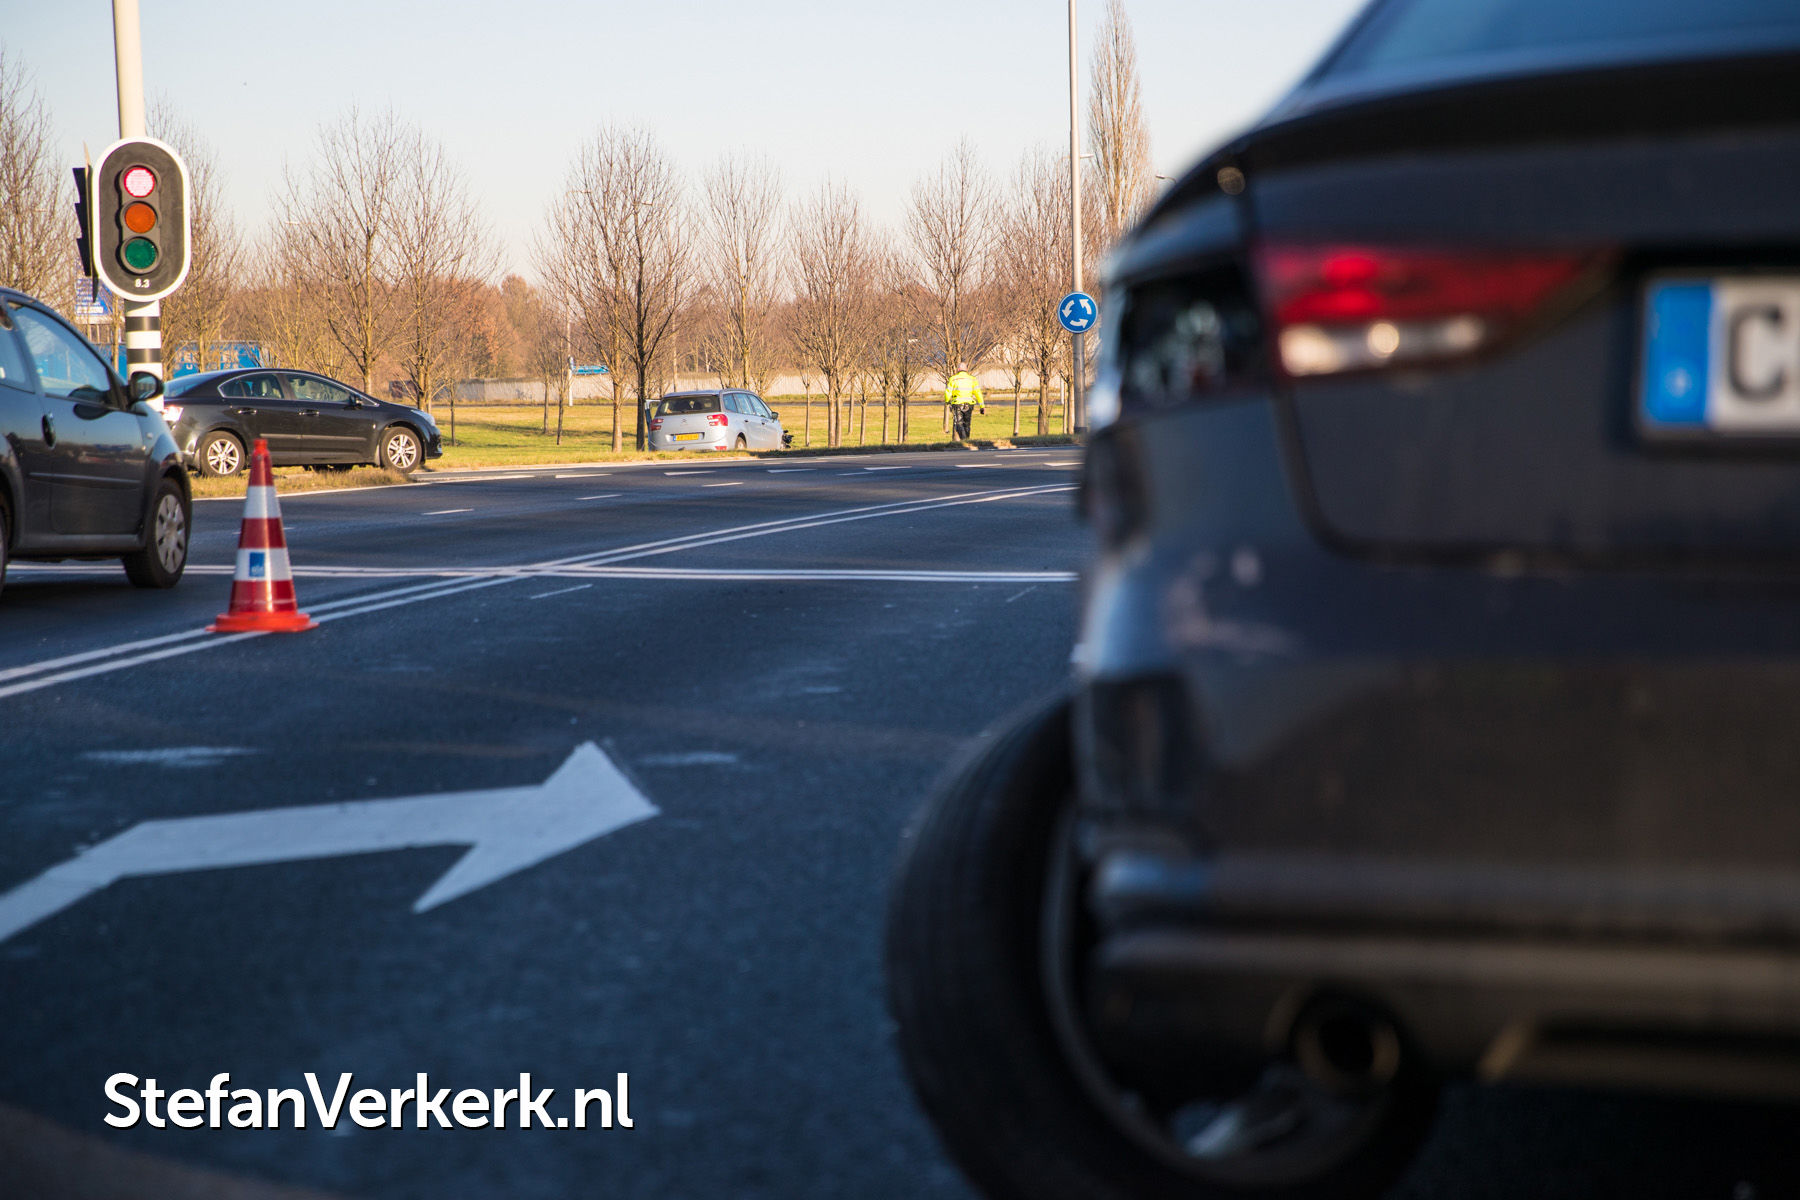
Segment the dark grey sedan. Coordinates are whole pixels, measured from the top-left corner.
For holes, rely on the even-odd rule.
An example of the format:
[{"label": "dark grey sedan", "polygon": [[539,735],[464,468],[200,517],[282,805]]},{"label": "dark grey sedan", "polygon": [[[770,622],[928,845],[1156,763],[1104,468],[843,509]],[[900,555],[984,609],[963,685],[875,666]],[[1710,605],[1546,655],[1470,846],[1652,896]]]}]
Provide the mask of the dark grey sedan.
[{"label": "dark grey sedan", "polygon": [[441,437],[433,416],[419,408],[376,399],[321,375],[302,371],[255,368],[202,373],[177,379],[168,385],[165,417],[187,464],[207,476],[232,476],[243,470],[255,439],[266,439],[273,465],[348,466],[375,464],[409,473],[442,453]]},{"label": "dark grey sedan", "polygon": [[0,288],[0,585],[4,584],[8,559],[121,559],[130,581],[143,588],[169,588],[181,579],[187,560],[191,509],[187,478],[169,432],[148,403],[161,394],[161,382],[148,372],[134,372],[128,382],[120,380],[89,341],[44,303],[12,289]]}]

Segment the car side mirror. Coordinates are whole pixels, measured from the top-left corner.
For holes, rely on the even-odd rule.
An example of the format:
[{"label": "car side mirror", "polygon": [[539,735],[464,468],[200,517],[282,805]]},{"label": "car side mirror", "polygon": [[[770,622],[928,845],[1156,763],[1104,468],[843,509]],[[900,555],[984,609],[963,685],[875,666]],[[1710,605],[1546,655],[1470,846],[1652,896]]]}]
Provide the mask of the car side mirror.
[{"label": "car side mirror", "polygon": [[127,387],[129,398],[132,403],[144,403],[164,395],[164,384],[162,379],[148,371],[131,372]]},{"label": "car side mirror", "polygon": [[771,416],[775,419],[779,420],[780,416],[779,412],[771,409]]}]

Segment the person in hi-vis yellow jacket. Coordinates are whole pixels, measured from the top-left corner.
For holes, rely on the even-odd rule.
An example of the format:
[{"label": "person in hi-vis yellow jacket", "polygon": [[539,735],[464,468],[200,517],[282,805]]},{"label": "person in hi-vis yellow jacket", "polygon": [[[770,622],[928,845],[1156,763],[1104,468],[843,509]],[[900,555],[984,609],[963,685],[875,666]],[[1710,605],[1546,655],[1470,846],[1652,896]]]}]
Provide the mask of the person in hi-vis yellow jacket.
[{"label": "person in hi-vis yellow jacket", "polygon": [[968,371],[966,364],[959,364],[959,370],[949,378],[946,385],[945,402],[951,408],[953,436],[958,440],[965,440],[969,438],[973,410],[979,405],[985,414],[985,403],[979,382],[975,376]]}]

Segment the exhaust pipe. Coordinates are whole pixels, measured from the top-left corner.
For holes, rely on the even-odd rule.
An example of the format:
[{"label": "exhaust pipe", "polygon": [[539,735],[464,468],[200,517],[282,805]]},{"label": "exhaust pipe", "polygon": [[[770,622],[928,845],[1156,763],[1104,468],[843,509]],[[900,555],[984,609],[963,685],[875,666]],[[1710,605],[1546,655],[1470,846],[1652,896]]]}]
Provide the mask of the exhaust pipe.
[{"label": "exhaust pipe", "polygon": [[1387,1016],[1364,1004],[1346,1000],[1333,999],[1314,1002],[1305,1009],[1295,1023],[1290,1041],[1296,1062],[1309,1078],[1330,1092],[1342,1094],[1371,1090],[1392,1082],[1402,1065],[1402,1043],[1399,1029]]}]

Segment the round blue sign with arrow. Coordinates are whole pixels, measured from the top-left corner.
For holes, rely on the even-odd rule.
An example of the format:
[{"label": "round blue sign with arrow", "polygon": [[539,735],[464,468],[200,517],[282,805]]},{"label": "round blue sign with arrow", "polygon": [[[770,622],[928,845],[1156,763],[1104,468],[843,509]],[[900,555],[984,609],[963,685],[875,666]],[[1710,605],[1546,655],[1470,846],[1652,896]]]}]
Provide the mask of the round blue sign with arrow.
[{"label": "round blue sign with arrow", "polygon": [[1058,309],[1058,318],[1063,328],[1071,334],[1085,333],[1097,323],[1099,313],[1097,304],[1093,297],[1083,292],[1076,292],[1068,295],[1061,302]]}]

